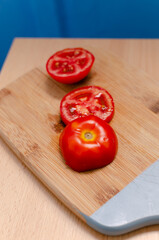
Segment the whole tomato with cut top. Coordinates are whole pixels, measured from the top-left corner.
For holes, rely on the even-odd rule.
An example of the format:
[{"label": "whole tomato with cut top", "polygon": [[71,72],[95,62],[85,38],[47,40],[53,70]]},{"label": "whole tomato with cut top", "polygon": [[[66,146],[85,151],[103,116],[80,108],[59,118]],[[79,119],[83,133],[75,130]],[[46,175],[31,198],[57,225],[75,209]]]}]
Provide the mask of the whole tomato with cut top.
[{"label": "whole tomato with cut top", "polygon": [[95,59],[94,55],[88,51],[82,48],[68,48],[57,52],[51,56],[48,60],[46,64],[46,69],[49,75],[54,79],[59,82],[69,84],[75,83],[81,80],[87,76],[90,71]]},{"label": "whole tomato with cut top", "polygon": [[65,160],[66,164],[74,170],[79,172],[84,171],[91,170],[103,167],[107,165],[113,161],[117,152],[118,147],[118,143],[116,135],[114,131],[111,126],[104,121],[99,118],[95,116],[89,116],[84,118],[79,118],[73,121],[67,125],[63,131],[60,136],[60,140],[59,141],[62,154]]},{"label": "whole tomato with cut top", "polygon": [[78,88],[72,91],[65,95],[61,101],[60,106],[60,111],[61,117],[63,121],[66,125],[72,121],[80,117],[85,117],[90,115],[94,115],[98,117],[107,122],[110,122],[113,117],[114,113],[114,102],[112,97],[108,91],[107,91],[103,88],[96,86],[87,86],[79,88]]}]

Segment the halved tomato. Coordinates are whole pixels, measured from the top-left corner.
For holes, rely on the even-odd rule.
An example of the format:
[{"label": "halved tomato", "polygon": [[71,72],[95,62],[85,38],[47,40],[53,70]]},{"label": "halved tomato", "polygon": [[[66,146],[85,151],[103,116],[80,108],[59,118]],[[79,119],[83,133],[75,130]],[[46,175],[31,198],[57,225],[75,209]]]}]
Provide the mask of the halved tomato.
[{"label": "halved tomato", "polygon": [[114,131],[111,126],[99,118],[94,116],[89,116],[84,118],[79,118],[67,125],[60,136],[60,146],[62,154],[65,160],[66,164],[74,170],[79,172],[84,171],[90,170],[103,167],[107,165],[113,161],[117,152],[118,146],[118,142],[117,137]]},{"label": "halved tomato", "polygon": [[46,64],[46,68],[49,75],[54,79],[58,81],[63,83],[70,84],[77,82],[83,79],[83,78],[87,76],[93,64],[95,59],[92,53],[82,48],[68,48],[57,52],[49,58]]},{"label": "halved tomato", "polygon": [[82,87],[74,90],[65,95],[61,101],[60,107],[60,111],[61,117],[64,123],[67,124],[78,118],[87,116],[92,115],[96,116],[107,122],[110,122],[114,114],[114,102],[112,96],[104,89],[100,87],[96,86],[85,86],[87,87]]}]

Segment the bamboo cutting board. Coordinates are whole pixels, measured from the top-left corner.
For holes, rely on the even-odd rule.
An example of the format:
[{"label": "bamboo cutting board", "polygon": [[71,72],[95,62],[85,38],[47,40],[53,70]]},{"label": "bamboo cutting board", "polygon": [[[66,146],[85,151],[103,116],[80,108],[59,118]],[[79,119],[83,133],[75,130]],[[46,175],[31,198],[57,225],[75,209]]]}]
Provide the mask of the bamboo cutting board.
[{"label": "bamboo cutting board", "polygon": [[[158,142],[159,136],[159,121],[158,117],[145,107],[139,103],[126,92],[123,89],[112,75],[106,74],[104,78],[100,71],[98,64],[89,76],[82,82],[73,86],[63,85],[52,80],[39,68],[34,69],[0,91],[0,133],[2,137],[24,163],[39,177],[42,182],[73,211],[82,218],[79,212],[89,215],[93,213],[120,191],[146,168],[156,161],[159,156],[159,146]],[[112,95],[114,99],[116,108],[115,116],[111,124],[117,134],[119,142],[119,151],[113,163],[104,168],[93,171],[82,173],[78,173],[73,171],[66,166],[61,156],[58,143],[59,139],[59,135],[63,128],[59,114],[59,106],[61,98],[69,91],[80,86],[93,84],[98,85],[107,89]],[[125,72],[128,82],[133,73]],[[144,76],[137,76],[135,72],[134,77],[142,77],[144,82]],[[115,70],[122,73],[117,67]]]}]

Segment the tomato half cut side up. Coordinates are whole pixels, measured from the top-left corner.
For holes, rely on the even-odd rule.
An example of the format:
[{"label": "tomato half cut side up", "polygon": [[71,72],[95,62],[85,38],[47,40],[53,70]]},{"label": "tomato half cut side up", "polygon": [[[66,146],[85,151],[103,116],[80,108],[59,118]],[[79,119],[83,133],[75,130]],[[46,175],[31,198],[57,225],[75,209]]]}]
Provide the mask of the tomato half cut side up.
[{"label": "tomato half cut side up", "polygon": [[46,69],[49,75],[54,79],[62,83],[70,84],[75,83],[81,80],[87,76],[90,71],[95,59],[95,58],[92,53],[82,48],[69,48],[57,52],[51,56],[48,60],[46,64]]},{"label": "tomato half cut side up", "polygon": [[97,86],[85,86],[87,87],[82,87],[74,90],[65,95],[61,101],[60,108],[60,112],[62,120],[66,125],[76,119],[81,117],[85,117],[91,115],[97,116],[98,117],[106,122],[110,122],[113,117],[114,113],[114,102],[112,97],[109,92],[102,88]]}]

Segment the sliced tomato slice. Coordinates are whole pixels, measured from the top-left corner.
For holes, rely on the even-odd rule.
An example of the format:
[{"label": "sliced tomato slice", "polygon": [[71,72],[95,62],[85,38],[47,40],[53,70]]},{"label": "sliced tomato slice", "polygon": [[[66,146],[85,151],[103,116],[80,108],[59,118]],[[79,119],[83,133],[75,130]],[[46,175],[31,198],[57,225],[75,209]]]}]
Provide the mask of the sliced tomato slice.
[{"label": "sliced tomato slice", "polygon": [[114,102],[112,97],[109,92],[102,88],[97,86],[85,86],[87,87],[82,87],[74,90],[65,95],[61,101],[60,107],[60,111],[61,117],[64,123],[67,124],[78,118],[87,116],[92,115],[96,116],[107,122],[110,122],[114,114]]},{"label": "sliced tomato slice", "polygon": [[81,80],[85,77],[87,76],[90,71],[95,59],[92,53],[82,48],[68,48],[57,52],[49,58],[46,64],[46,68],[49,75],[54,79],[60,82],[69,84],[77,82]]}]

